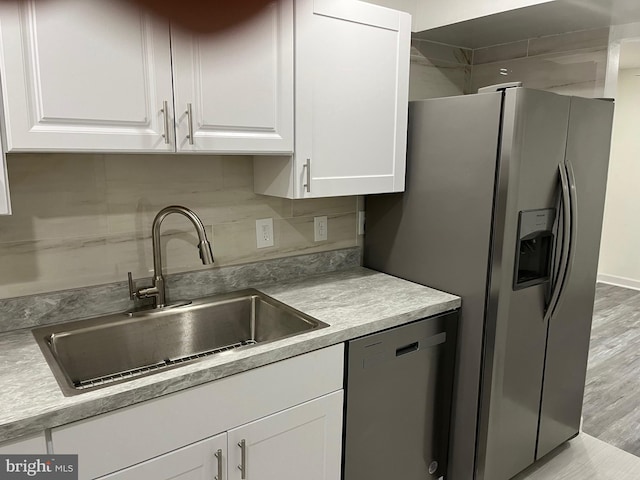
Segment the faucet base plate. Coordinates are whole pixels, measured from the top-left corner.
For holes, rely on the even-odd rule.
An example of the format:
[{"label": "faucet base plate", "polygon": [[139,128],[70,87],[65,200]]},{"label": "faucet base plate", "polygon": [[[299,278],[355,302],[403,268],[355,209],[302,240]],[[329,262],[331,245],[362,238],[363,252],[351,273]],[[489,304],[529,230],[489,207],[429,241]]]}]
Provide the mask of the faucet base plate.
[{"label": "faucet base plate", "polygon": [[176,308],[190,305],[193,302],[189,301],[175,301],[167,304],[161,307],[157,307],[149,306],[145,308],[130,310],[124,313],[130,317],[134,317],[141,316],[152,315],[160,313]]}]

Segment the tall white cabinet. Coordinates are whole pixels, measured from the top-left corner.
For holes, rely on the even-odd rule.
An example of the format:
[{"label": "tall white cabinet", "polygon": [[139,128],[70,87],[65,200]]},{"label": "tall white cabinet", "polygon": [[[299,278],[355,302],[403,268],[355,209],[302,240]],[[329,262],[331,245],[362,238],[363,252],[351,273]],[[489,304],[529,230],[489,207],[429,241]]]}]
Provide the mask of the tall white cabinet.
[{"label": "tall white cabinet", "polygon": [[106,2],[99,0],[55,0],[47,1],[26,0],[0,3],[0,26],[2,89],[5,118],[6,150],[14,151],[172,151],[172,86],[169,26],[119,2]]},{"label": "tall white cabinet", "polygon": [[296,113],[295,152],[294,157],[258,158],[254,160],[255,192],[290,198],[319,197],[404,191],[410,38],[410,15],[363,2],[332,0],[298,0],[295,4],[296,43],[295,62],[296,79],[295,108]]},{"label": "tall white cabinet", "polygon": [[262,13],[244,24],[213,36],[196,36],[172,28],[172,47],[176,120],[176,142],[178,151],[247,153],[268,154],[293,152],[293,5],[291,1],[280,1],[269,4]]}]

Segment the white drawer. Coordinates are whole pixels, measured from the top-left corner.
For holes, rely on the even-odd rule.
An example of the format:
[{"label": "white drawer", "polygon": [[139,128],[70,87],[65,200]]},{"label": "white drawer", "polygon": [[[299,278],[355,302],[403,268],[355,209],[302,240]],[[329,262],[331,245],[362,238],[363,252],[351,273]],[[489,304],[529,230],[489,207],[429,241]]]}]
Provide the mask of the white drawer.
[{"label": "white drawer", "polygon": [[15,454],[45,454],[47,453],[44,433],[28,438],[23,438],[9,442],[0,445],[0,454],[4,455]]}]

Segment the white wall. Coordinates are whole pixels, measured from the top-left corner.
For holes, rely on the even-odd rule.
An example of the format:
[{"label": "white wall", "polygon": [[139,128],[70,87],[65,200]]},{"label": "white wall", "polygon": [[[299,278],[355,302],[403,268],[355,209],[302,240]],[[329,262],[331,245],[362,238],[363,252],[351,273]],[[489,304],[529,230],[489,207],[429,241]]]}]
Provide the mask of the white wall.
[{"label": "white wall", "polygon": [[640,136],[637,131],[640,120],[640,69],[628,69],[619,71],[617,88],[616,109],[614,119],[611,156],[608,180],[599,268],[599,280],[634,288],[640,288]]},{"label": "white wall", "polygon": [[373,3],[398,10],[405,11],[412,15],[412,31],[416,32],[464,21],[511,10],[549,2],[555,0],[364,0],[370,3]]},{"label": "white wall", "polygon": [[421,31],[442,26],[511,10],[549,2],[555,0],[417,0],[417,4],[414,21],[413,20],[414,31]]}]

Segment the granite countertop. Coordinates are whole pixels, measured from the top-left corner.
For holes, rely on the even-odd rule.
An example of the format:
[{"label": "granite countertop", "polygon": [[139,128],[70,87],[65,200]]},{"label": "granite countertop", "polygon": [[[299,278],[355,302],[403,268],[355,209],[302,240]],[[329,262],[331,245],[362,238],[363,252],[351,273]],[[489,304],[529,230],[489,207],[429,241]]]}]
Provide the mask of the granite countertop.
[{"label": "granite countertop", "polygon": [[30,331],[26,329],[0,334],[0,442],[39,433],[44,430],[126,406],[342,342],[364,335],[458,308],[460,304],[459,297],[357,266],[357,268],[255,287],[266,294],[330,325],[326,328],[212,357],[174,369],[71,397],[64,397]]}]

